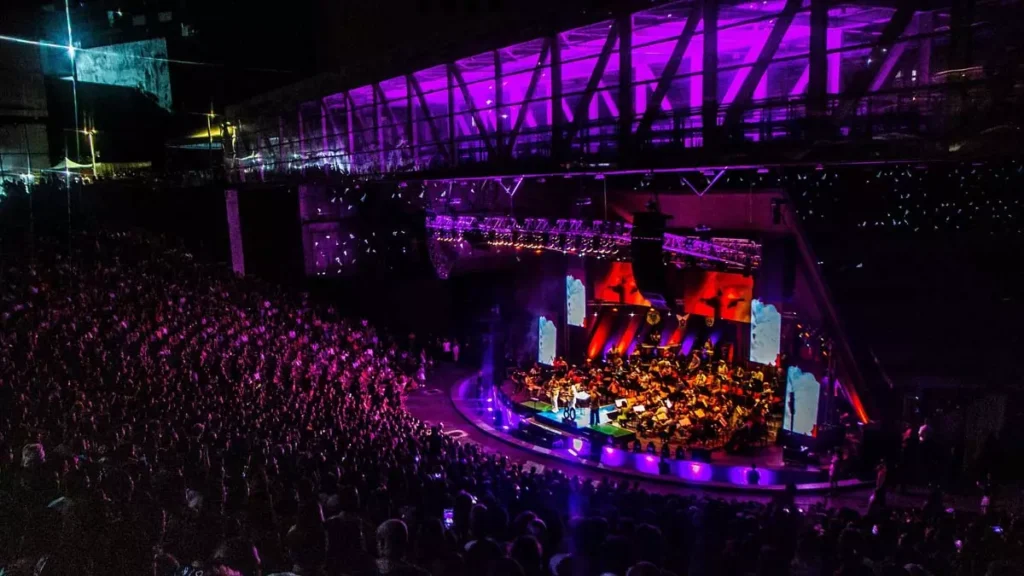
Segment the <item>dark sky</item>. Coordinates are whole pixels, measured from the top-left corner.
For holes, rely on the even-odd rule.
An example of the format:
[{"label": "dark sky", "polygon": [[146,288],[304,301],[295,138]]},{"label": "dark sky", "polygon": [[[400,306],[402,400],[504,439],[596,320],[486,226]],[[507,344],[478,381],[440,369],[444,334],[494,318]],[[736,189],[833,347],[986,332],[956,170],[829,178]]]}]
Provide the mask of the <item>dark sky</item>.
[{"label": "dark sky", "polygon": [[609,15],[609,6],[650,5],[650,1],[569,0],[393,0],[322,0],[325,28],[320,41],[321,62],[324,68],[344,69],[356,76],[385,77],[454,58],[541,36],[545,30],[558,30],[599,20]]},{"label": "dark sky", "polygon": [[[321,72],[341,72],[354,83],[385,78],[452,59],[539,36],[548,31],[581,25],[608,17],[610,6],[650,7],[652,0],[385,0],[289,0],[282,2],[255,3],[238,0],[167,0],[169,7],[182,6],[201,33],[201,43],[188,58],[225,64],[227,70],[222,77],[229,90],[221,91],[229,101],[238,95],[259,93],[277,85],[285,85]],[[3,0],[0,5],[0,31],[20,35],[31,35],[24,30],[40,12],[40,6],[51,3],[62,5],[62,0]],[[110,3],[129,11],[134,4],[154,5],[143,0],[93,0],[85,4],[105,11]],[[258,68],[285,70],[293,73],[247,78],[243,70]]]}]

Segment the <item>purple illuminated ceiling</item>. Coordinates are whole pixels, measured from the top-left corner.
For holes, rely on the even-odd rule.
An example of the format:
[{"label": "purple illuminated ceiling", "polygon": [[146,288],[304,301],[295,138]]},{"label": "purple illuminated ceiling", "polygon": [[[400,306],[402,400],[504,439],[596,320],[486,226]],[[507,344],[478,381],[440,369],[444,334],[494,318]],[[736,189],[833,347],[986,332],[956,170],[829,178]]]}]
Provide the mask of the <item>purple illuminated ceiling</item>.
[{"label": "purple illuminated ceiling", "polygon": [[[696,2],[673,3],[631,15],[626,24],[610,20],[559,33],[553,37],[513,45],[328,96],[301,106],[297,118],[253,128],[255,144],[244,154],[250,165],[286,164],[290,169],[322,164],[353,172],[410,171],[441,164],[551,154],[553,126],[563,126],[565,145],[577,152],[595,154],[615,150],[625,126],[656,145],[670,127],[683,146],[701,146],[703,122],[730,112],[752,128],[743,132],[748,140],[772,139],[803,114],[810,81],[811,19],[810,0],[770,0],[718,7],[716,71],[705,74],[704,22]],[[948,13],[839,4],[829,8],[825,35],[825,95],[843,95],[860,72],[868,71],[873,93],[912,82],[923,86],[931,82],[931,32],[948,26]],[[893,23],[901,24],[887,47],[876,46],[883,35],[892,33]],[[627,55],[622,53],[624,38],[632,45]],[[623,61],[633,70],[625,75],[620,72]],[[709,91],[703,85],[711,79],[717,84]],[[551,67],[556,54],[561,63],[557,70]],[[560,74],[560,87],[551,83]]]}]

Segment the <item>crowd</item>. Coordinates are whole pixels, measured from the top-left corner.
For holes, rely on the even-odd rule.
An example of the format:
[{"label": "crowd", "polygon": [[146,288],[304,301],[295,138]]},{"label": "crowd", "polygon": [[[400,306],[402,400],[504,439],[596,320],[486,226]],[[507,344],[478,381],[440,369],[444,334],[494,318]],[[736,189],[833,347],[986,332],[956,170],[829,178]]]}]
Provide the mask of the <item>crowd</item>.
[{"label": "crowd", "polygon": [[76,254],[3,271],[0,299],[0,571],[4,576],[244,574],[347,575],[488,575],[541,576],[654,575],[1017,574],[1024,526],[993,505],[984,516],[947,512],[938,497],[922,509],[897,511],[877,506],[867,515],[827,508],[798,509],[789,491],[767,504],[649,493],[625,482],[589,482],[555,471],[530,469],[458,441],[415,419],[403,409],[403,394],[422,383],[426,357],[362,322],[339,319],[333,313],[138,237],[109,235],[76,241]]},{"label": "crowd", "polygon": [[708,342],[686,357],[668,350],[645,358],[637,350],[627,358],[612,353],[607,359],[590,361],[582,366],[570,366],[562,359],[557,359],[553,369],[546,370],[537,365],[526,371],[518,370],[513,373],[517,393],[550,399],[553,407],[577,408],[576,398],[584,397],[591,410],[591,424],[598,423],[594,409],[615,402],[614,423],[637,432],[639,438],[711,448],[723,447],[738,450],[767,439],[769,417],[781,415],[778,379],[781,375],[775,368],[750,364],[747,368],[729,362]]}]

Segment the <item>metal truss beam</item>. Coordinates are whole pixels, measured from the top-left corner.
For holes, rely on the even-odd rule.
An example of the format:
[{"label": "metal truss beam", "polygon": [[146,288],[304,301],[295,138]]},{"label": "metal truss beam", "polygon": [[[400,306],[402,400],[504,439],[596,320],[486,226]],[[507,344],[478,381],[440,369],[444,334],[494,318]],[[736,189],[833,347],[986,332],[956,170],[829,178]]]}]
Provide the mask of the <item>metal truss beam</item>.
[{"label": "metal truss beam", "polygon": [[[373,87],[378,96],[378,104],[384,111],[391,125],[393,131],[399,139],[403,138],[402,132],[391,108],[390,103],[379,83],[374,83]],[[411,141],[411,135],[406,134],[405,137],[407,141]]]},{"label": "metal truss beam", "polygon": [[787,0],[782,12],[777,19],[755,62],[740,87],[735,98],[726,113],[726,127],[733,126],[741,120],[743,114],[748,107],[755,91],[777,51],[797,12],[802,5],[802,0]]},{"label": "metal truss beam", "polygon": [[726,172],[729,168],[723,168],[714,175],[703,190],[699,190],[684,176],[680,176],[680,181],[699,197],[701,197],[711,190],[717,182]]},{"label": "metal truss beam", "polygon": [[637,143],[642,143],[649,133],[660,106],[666,97],[688,47],[695,33],[703,11],[702,2],[698,2],[693,7],[680,34],[675,43],[673,50],[659,79],[652,99],[648,100],[646,109],[636,131]]},{"label": "metal truss beam", "polygon": [[514,184],[510,186],[505,185],[502,179],[498,179],[497,181],[499,185],[510,197],[514,197],[522,183],[525,179],[525,177],[521,177],[514,179]]},{"label": "metal truss beam", "polygon": [[[635,99],[634,80],[635,74],[633,60],[633,15],[628,13],[618,16],[615,26],[619,29],[619,86],[623,88],[618,91],[617,112],[613,115],[618,118],[618,146],[623,155],[628,155],[631,149],[633,116],[635,108],[634,103]],[[607,95],[606,91],[601,95]]]},{"label": "metal truss beam", "polygon": [[[883,51],[884,60],[878,68],[870,84],[869,92],[875,92],[882,89],[906,51],[907,43],[902,42],[894,45],[891,49]],[[922,32],[931,33],[931,13],[918,13],[905,30],[908,35],[916,35]],[[926,50],[930,51],[931,43],[931,37],[921,40],[919,48],[922,51]],[[926,68],[918,68],[920,76],[927,79],[930,75]]]},{"label": "metal truss beam", "polygon": [[[407,74],[406,77],[409,90],[413,91],[416,96],[423,114],[426,120],[435,144],[445,158],[450,161],[449,152],[440,135],[440,132],[429,109],[425,96],[418,81],[413,74]],[[410,117],[412,112],[410,109]]]},{"label": "metal truss beam", "polygon": [[805,75],[801,76],[791,95],[799,95],[802,91],[798,85],[806,78],[808,115],[813,119],[813,135],[818,137],[821,128],[819,124],[827,109],[828,41],[828,0],[811,0],[810,25],[811,23],[808,66]]},{"label": "metal truss beam", "polygon": [[718,31],[719,9],[718,0],[706,0],[702,7],[703,33],[702,98],[701,116],[702,120],[702,143],[705,148],[712,149],[716,148],[718,144],[718,118],[719,114],[718,93]]},{"label": "metal truss beam", "polygon": [[[447,68],[452,79],[459,89],[468,107],[476,125],[478,131],[483,140],[488,152],[489,158],[496,158],[496,151],[488,133],[487,127],[477,108],[467,85],[456,64],[448,64]],[[454,109],[448,112],[455,117]]]},{"label": "metal truss beam", "polygon": [[499,159],[505,159],[505,142],[503,121],[502,114],[504,114],[504,102],[503,73],[500,50],[492,50],[494,69],[494,97],[495,111],[494,115],[495,123],[495,146]]},{"label": "metal truss beam", "polygon": [[841,124],[855,111],[860,101],[867,93],[873,80],[884,65],[884,56],[898,39],[909,27],[922,0],[909,0],[898,3],[898,7],[889,22],[883,29],[876,44],[872,47],[868,60],[869,64],[866,68],[858,71],[844,97],[844,104],[837,115],[837,122]]},{"label": "metal truss beam", "polygon": [[564,147],[562,135],[565,119],[562,107],[564,106],[562,87],[562,68],[560,34],[555,33],[550,36],[548,42],[550,49],[551,71],[551,155],[553,160],[558,161],[562,158]]},{"label": "metal truss beam", "polygon": [[543,43],[539,58],[526,91],[515,122],[508,139],[507,148],[510,154],[514,153],[514,148],[524,122],[529,110],[529,106],[535,93],[547,58],[551,47],[551,40],[546,38]]},{"label": "metal truss beam", "polygon": [[618,27],[613,25],[609,28],[609,32],[600,54],[583,93],[573,112],[573,118],[564,139],[564,146],[569,149],[575,136],[580,129],[584,119],[587,115],[588,108],[609,61],[618,35]]},{"label": "metal truss beam", "polygon": [[384,130],[381,121],[381,107],[382,103],[379,98],[377,90],[373,88],[373,113],[372,122],[374,137],[377,143],[378,166],[381,172],[386,172],[386,158]]},{"label": "metal truss beam", "polygon": [[[426,229],[454,234],[461,238],[465,233],[476,232],[499,235],[503,244],[509,244],[514,236],[531,247],[564,250],[564,246],[577,246],[582,239],[592,243],[596,238],[603,246],[617,250],[627,250],[631,241],[631,225],[627,223],[618,223],[572,219],[551,220],[536,218],[516,219],[512,217],[485,217],[436,215],[427,217]],[[714,263],[745,272],[758,269],[761,261],[760,245],[753,241],[731,238],[714,238],[707,240],[695,237],[665,234],[664,251],[682,258],[692,258],[702,261]]]},{"label": "metal truss beam", "polygon": [[349,92],[346,92],[346,96],[348,107],[348,114],[351,124],[349,132],[350,138],[357,132],[363,135],[364,141],[365,143],[365,128],[360,118],[355,112],[355,108],[354,101]]}]

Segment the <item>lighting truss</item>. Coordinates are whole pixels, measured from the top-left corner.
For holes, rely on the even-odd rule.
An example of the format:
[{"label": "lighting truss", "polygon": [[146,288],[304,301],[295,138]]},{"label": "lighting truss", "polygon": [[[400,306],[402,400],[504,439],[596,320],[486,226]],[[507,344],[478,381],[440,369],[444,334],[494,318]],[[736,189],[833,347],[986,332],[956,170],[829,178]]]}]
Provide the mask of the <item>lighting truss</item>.
[{"label": "lighting truss", "polygon": [[[631,224],[622,222],[587,221],[576,219],[562,219],[552,220],[536,218],[487,217],[432,215],[427,218],[426,226],[433,238],[442,242],[483,242],[492,246],[509,246],[528,249],[549,250],[601,256],[614,256],[627,253],[631,240]],[[704,239],[692,236],[665,234],[664,251],[670,255],[670,259],[682,263],[711,264],[723,265],[731,269],[750,271],[758,269],[761,261],[761,245],[751,240],[732,238],[718,238]]]}]

